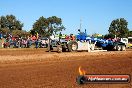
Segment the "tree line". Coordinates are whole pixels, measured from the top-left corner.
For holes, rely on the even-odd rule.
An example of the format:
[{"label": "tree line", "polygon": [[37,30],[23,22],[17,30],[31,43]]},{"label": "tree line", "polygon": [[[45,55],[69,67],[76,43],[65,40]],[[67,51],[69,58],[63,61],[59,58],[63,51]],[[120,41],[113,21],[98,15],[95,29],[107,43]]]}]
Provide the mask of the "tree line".
[{"label": "tree line", "polygon": [[109,34],[107,34],[103,37],[110,38],[119,37],[121,38],[125,37],[123,38],[132,36],[132,30],[131,32],[128,28],[128,22],[123,18],[118,18],[120,19],[116,19],[112,21],[108,30]]},{"label": "tree line", "polygon": [[43,36],[47,36],[45,37],[50,36],[52,36],[50,35],[55,34],[60,31],[65,30],[65,28],[62,24],[62,19],[55,16],[50,17],[46,18],[42,16],[43,17],[41,17],[37,20],[36,21],[33,25],[33,29],[31,31],[32,34],[37,33]]},{"label": "tree line", "polygon": [[[32,35],[30,34],[34,35],[38,33],[40,35],[44,37],[48,37],[49,36],[57,33],[58,32],[67,29],[63,26],[62,22],[62,19],[56,16],[53,16],[46,18],[44,16],[38,17],[40,18],[35,21],[37,22],[34,22],[31,30],[27,32],[28,31],[23,30],[24,23],[23,23],[19,20],[13,15],[7,15],[5,16],[0,16],[0,30],[3,34],[7,34],[10,33],[15,36],[23,36]],[[114,38],[116,34],[116,37],[127,37],[132,36],[132,30],[131,32],[128,28],[128,22],[123,18],[120,18],[116,19],[112,21],[108,30],[108,34],[104,35],[105,38]]]},{"label": "tree line", "polygon": [[4,16],[1,16],[0,19],[0,30],[3,34],[7,34],[10,33],[15,36],[26,36],[31,34],[32,35],[36,35],[37,33],[42,36],[47,37],[53,34],[55,34],[59,31],[65,30],[65,28],[62,24],[62,19],[58,17],[54,16],[46,18],[42,16],[43,17],[41,17],[37,20],[36,21],[33,25],[32,29],[29,31],[28,32],[22,29],[24,25],[22,22],[17,19],[16,18],[14,15],[8,15]]}]

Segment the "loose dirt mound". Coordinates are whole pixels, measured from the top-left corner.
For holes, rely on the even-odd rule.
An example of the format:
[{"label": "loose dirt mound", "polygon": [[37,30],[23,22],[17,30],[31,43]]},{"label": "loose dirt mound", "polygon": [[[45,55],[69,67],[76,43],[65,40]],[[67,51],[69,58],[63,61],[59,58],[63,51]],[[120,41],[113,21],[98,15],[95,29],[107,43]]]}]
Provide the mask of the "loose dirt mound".
[{"label": "loose dirt mound", "polygon": [[59,54],[54,52],[49,53],[42,49],[19,49],[13,50],[9,49],[7,50],[0,50],[0,88],[132,88],[132,82],[128,84],[92,84],[78,85],[76,82],[76,78],[79,74],[78,69],[79,66],[82,66],[83,69],[86,70],[87,74],[128,74],[132,75],[132,51],[118,52],[96,52],[92,53],[84,52],[63,53]]}]

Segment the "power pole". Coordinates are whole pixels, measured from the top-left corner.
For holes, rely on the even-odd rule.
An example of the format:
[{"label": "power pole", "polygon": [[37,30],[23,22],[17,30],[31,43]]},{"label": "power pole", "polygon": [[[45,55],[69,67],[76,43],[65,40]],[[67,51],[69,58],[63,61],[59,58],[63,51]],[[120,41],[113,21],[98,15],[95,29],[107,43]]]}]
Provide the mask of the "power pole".
[{"label": "power pole", "polygon": [[80,30],[81,32],[82,24],[82,19],[80,19]]}]

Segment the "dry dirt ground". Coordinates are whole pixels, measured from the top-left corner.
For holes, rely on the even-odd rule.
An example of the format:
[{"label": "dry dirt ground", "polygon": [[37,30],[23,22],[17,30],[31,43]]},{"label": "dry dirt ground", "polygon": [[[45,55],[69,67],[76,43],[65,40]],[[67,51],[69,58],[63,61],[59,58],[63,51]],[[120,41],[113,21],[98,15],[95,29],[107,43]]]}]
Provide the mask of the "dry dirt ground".
[{"label": "dry dirt ground", "polygon": [[117,51],[109,52],[90,52],[92,53],[84,52],[71,52],[73,53],[65,52],[66,53],[47,52],[43,49],[0,49],[0,88],[132,88],[132,82],[131,82],[127,84],[90,84],[78,85],[76,82],[76,78],[79,74],[78,69],[80,65],[85,71],[86,69],[87,74],[128,74],[132,75],[132,51],[122,51],[115,52]]}]

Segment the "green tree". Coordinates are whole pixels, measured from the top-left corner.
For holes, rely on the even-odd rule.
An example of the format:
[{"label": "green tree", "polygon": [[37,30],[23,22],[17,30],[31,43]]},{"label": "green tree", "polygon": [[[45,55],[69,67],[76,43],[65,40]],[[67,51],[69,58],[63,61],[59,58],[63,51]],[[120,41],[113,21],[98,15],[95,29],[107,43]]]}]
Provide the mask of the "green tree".
[{"label": "green tree", "polygon": [[52,35],[54,32],[55,34],[59,31],[61,31],[66,28],[62,25],[62,22],[61,18],[55,17],[57,16],[53,16],[48,18],[47,17],[48,23],[48,35]]},{"label": "green tree", "polygon": [[35,30],[32,29],[28,32],[32,35],[36,35],[37,34]]},{"label": "green tree", "polygon": [[26,31],[22,30],[13,30],[12,33],[13,36],[26,37],[30,35],[30,33]]},{"label": "green tree", "polygon": [[110,34],[116,35],[118,37],[127,37],[127,36],[129,29],[127,27],[128,23],[124,18],[120,18],[120,19],[113,20],[110,25],[109,30],[108,30]]},{"label": "green tree", "polygon": [[1,31],[3,34],[7,34],[11,31],[10,30],[6,28],[2,28]]},{"label": "green tree", "polygon": [[21,36],[22,32],[21,30],[13,30],[12,33],[13,36]]},{"label": "green tree", "polygon": [[6,28],[7,24],[7,20],[6,17],[2,16],[0,18],[0,29],[5,28]]},{"label": "green tree", "polygon": [[15,30],[22,30],[23,25],[24,24],[19,21],[19,19],[18,21],[14,15],[7,15],[5,16],[1,16],[0,19],[0,28],[3,29],[1,28],[6,28],[10,30],[10,31]]},{"label": "green tree", "polygon": [[46,18],[42,16],[43,17],[41,17],[37,20],[36,21],[33,25],[33,30],[32,28],[31,33],[39,33],[40,35],[47,36],[47,37],[54,34],[59,31],[61,31],[66,28],[62,25],[62,21],[61,18],[55,17],[57,16],[51,16],[53,17]]},{"label": "green tree", "polygon": [[106,34],[105,36],[104,34],[104,39],[106,39],[113,38],[111,39],[115,38],[115,35],[113,34]]},{"label": "green tree", "polygon": [[128,33],[128,37],[132,37],[132,31],[129,31]]},{"label": "green tree", "polygon": [[39,33],[40,35],[44,35],[46,32],[46,30],[44,30],[48,27],[48,23],[46,18],[42,16],[43,17],[41,17],[37,20],[36,21],[33,25],[33,29],[31,31],[32,34]]}]

